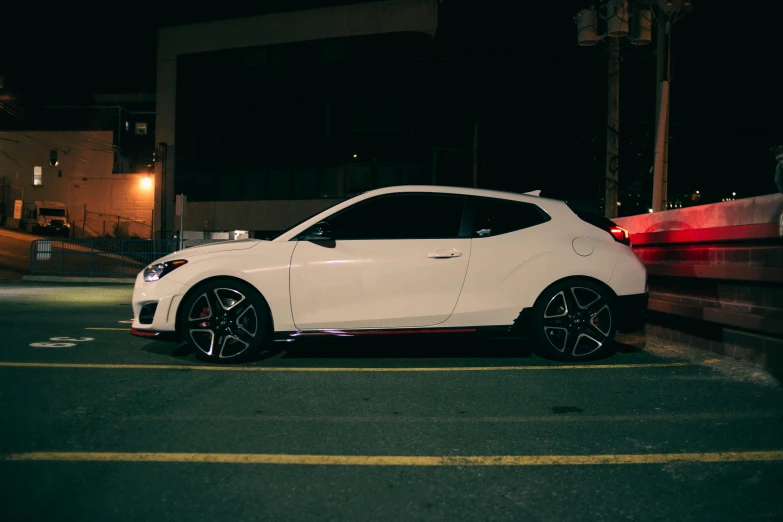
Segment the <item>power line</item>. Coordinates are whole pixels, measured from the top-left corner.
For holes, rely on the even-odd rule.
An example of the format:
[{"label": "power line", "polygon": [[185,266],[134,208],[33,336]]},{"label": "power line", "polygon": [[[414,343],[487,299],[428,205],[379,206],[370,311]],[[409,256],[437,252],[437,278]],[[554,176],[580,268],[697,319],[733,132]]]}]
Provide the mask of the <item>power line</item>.
[{"label": "power line", "polygon": [[[104,140],[81,135],[71,131],[49,131],[61,136],[65,140],[73,144],[101,152],[114,154],[114,145]],[[21,121],[33,127],[40,127],[35,118],[21,108],[11,103],[5,102],[0,105],[0,107],[7,113]],[[52,147],[65,152],[66,151],[57,147]]]},{"label": "power line", "polygon": [[[78,148],[83,148],[107,154],[114,154],[114,151],[100,148],[89,142],[81,141],[67,135],[60,135],[61,138]],[[31,136],[20,131],[14,131],[19,134],[33,140],[46,145],[46,146],[64,153],[68,154],[70,151],[44,141],[38,138]],[[6,107],[0,105],[1,108],[13,116],[19,118],[19,117]],[[63,134],[57,131],[50,131],[55,134]],[[19,119],[24,122],[25,121],[21,118]]]},{"label": "power line", "polygon": [[[113,142],[98,139],[87,136],[83,136],[72,131],[53,131],[61,134],[65,136],[75,136],[75,138],[91,145],[98,146],[105,148],[113,148]],[[36,123],[36,118],[23,108],[11,102],[7,103],[14,109],[16,113],[27,119],[27,122],[34,126],[39,127]]]}]

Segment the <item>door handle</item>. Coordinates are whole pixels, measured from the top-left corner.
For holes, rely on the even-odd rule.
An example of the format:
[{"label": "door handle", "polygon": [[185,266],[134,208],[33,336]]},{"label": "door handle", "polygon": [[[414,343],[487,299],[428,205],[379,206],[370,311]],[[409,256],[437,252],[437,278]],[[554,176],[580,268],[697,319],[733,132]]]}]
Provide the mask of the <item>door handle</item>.
[{"label": "door handle", "polygon": [[449,250],[442,250],[430,253],[427,257],[434,259],[441,259],[456,258],[462,256],[462,252],[455,249]]}]

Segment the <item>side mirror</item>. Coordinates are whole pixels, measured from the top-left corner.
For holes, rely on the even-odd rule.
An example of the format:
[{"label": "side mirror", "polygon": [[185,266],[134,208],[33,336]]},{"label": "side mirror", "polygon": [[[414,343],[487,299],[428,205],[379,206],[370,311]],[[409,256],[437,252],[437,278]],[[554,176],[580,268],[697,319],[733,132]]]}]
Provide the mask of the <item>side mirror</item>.
[{"label": "side mirror", "polygon": [[333,233],[330,224],[326,222],[319,222],[308,229],[301,235],[299,236],[299,240],[308,241],[333,241]]}]

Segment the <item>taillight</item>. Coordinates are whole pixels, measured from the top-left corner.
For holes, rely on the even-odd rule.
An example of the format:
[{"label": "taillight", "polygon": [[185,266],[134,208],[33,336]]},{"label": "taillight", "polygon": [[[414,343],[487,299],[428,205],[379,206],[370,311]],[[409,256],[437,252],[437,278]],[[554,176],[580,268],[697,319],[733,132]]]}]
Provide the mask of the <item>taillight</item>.
[{"label": "taillight", "polygon": [[621,227],[617,226],[613,226],[609,231],[615,240],[621,243],[626,245],[630,245],[630,237],[629,232],[625,229]]},{"label": "taillight", "polygon": [[599,214],[572,209],[575,214],[583,221],[603,230],[610,233],[615,240],[620,243],[629,246],[631,245],[630,236],[629,232],[625,229],[617,225],[613,222],[605,217]]}]

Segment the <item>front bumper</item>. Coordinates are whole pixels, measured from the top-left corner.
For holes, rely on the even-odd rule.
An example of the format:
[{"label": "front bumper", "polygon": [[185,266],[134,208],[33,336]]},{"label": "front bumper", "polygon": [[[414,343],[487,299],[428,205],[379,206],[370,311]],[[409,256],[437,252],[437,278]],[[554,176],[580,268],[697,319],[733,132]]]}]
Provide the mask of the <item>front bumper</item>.
[{"label": "front bumper", "polygon": [[647,317],[649,295],[648,291],[643,293],[621,296],[617,296],[617,330],[623,333],[630,333],[637,332],[643,329],[646,323]]},{"label": "front bumper", "polygon": [[175,332],[167,331],[143,330],[132,328],[130,334],[134,336],[146,339],[170,342],[175,342],[179,341],[179,335]]},{"label": "front bumper", "polygon": [[[158,281],[151,283],[145,282],[140,272],[136,280],[132,300],[134,318],[131,331],[136,335],[153,338],[157,338],[161,336],[142,335],[146,333],[176,332],[176,317],[179,304],[189,287],[186,285],[164,277]],[[146,305],[156,304],[153,315],[146,312],[151,308]]]}]

